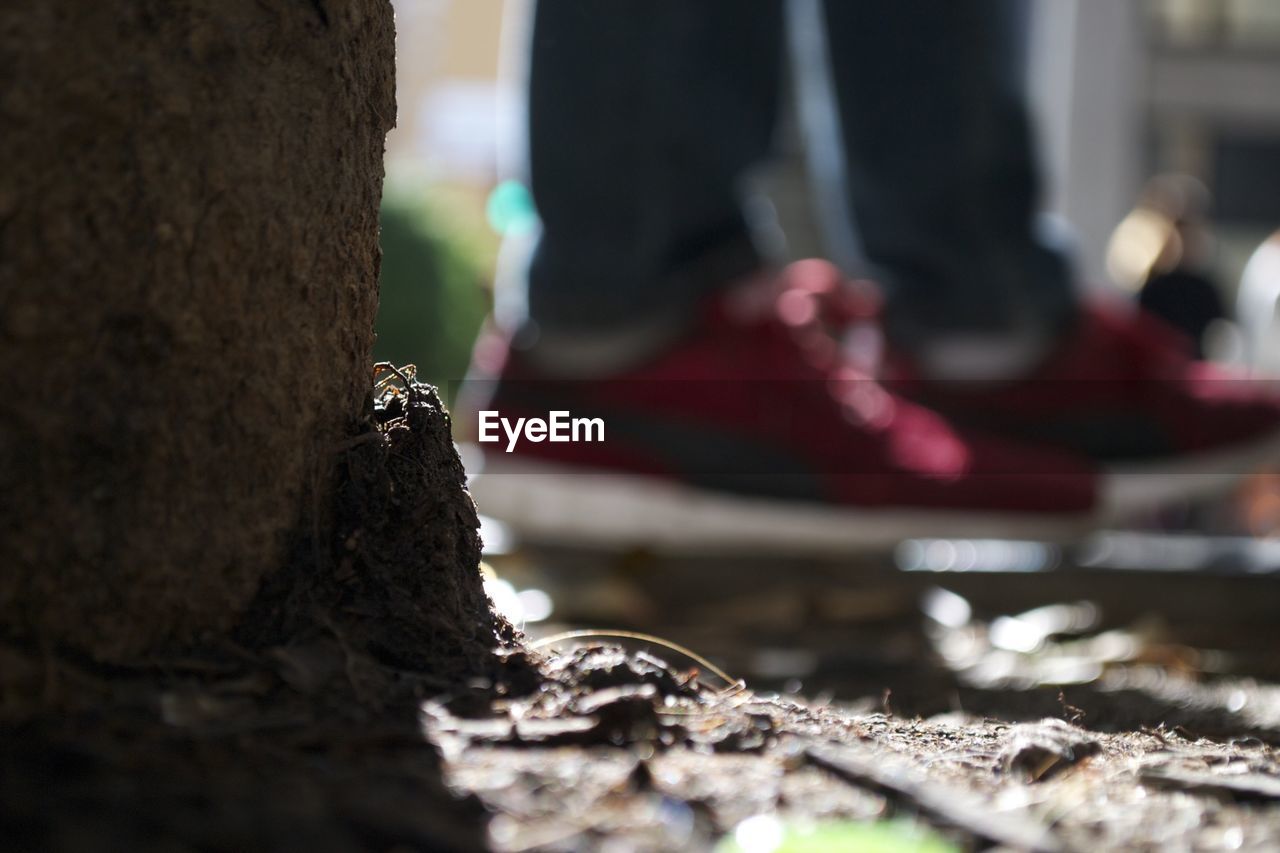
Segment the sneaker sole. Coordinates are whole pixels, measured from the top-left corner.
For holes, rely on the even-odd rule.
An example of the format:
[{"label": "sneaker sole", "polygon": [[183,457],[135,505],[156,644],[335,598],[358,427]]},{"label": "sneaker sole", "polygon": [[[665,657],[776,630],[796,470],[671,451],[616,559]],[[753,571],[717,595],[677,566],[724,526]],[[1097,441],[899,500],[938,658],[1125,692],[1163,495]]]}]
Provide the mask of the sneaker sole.
[{"label": "sneaker sole", "polygon": [[1182,501],[1212,498],[1223,494],[1248,477],[1269,465],[1280,463],[1280,430],[1256,442],[1220,450],[1186,456],[1160,462],[1111,467],[1104,475],[1101,505],[1104,522],[1114,523]]},{"label": "sneaker sole", "polygon": [[671,554],[743,554],[830,555],[890,549],[907,538],[930,537],[1025,539],[1068,541],[1089,532],[1097,525],[1093,514],[1040,515],[855,508],[748,497],[709,491],[636,475],[589,472],[555,464],[488,458],[487,467],[468,478],[470,489],[480,512],[509,524],[522,539],[532,543],[625,550],[639,548]]},{"label": "sneaker sole", "polygon": [[884,550],[912,538],[993,538],[1070,542],[1098,529],[1123,522],[1184,500],[1209,498],[1224,493],[1254,471],[1280,460],[1280,432],[1250,445],[1145,465],[1117,467],[1101,475],[1099,509],[1088,514],[983,513],[844,507],[747,497],[710,491],[636,475],[591,472],[553,464],[480,455],[468,447],[469,485],[480,511],[512,526],[523,539],[535,543],[618,549],[642,548],[667,553],[763,553],[824,555]]}]

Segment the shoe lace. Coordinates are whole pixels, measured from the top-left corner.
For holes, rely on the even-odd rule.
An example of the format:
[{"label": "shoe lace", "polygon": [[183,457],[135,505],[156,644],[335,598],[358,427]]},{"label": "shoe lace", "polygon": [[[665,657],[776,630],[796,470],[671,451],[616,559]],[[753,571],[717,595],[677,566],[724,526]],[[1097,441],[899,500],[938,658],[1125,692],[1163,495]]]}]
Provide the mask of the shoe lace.
[{"label": "shoe lace", "polygon": [[782,288],[775,305],[777,316],[792,332],[797,342],[813,358],[823,365],[845,364],[853,366],[868,374],[873,374],[880,354],[881,345],[877,322],[883,305],[878,288],[871,281],[847,278],[832,264],[819,260],[804,260],[788,265],[781,277]]},{"label": "shoe lace", "polygon": [[824,372],[828,391],[840,405],[848,419],[873,428],[883,427],[892,419],[894,411],[893,398],[873,377],[881,347],[877,323],[882,304],[878,288],[870,281],[848,279],[832,264],[818,259],[794,262],[783,272],[781,289],[775,304],[776,314],[809,360]]}]

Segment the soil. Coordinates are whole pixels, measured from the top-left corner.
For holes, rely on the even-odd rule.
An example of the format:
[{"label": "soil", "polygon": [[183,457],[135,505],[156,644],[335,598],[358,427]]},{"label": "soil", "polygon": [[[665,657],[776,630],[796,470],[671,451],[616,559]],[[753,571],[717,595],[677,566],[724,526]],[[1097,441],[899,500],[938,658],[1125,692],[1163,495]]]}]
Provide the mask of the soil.
[{"label": "soil", "polygon": [[[534,697],[500,701],[482,718],[455,715],[445,703],[428,706],[428,729],[445,751],[447,778],[459,790],[474,794],[494,812],[488,840],[496,850],[706,849],[756,815],[773,814],[791,826],[898,818],[931,827],[958,849],[1080,850],[1085,849],[1203,850],[1274,849],[1280,844],[1280,690],[1241,680],[1205,686],[1187,680],[1071,691],[1071,702],[1055,690],[1056,715],[1039,719],[1018,691],[988,692],[987,705],[1007,711],[991,717],[961,710],[922,718],[851,705],[818,704],[793,696],[704,686],[698,678],[605,646],[557,658],[560,679]],[[1169,707],[1196,706],[1196,720],[1215,730],[1214,736],[1170,722]],[[1242,706],[1257,708],[1253,723],[1230,733]]]},{"label": "soil", "polygon": [[[899,572],[888,557],[828,562],[590,554],[527,550],[489,557],[503,578],[534,581],[552,594],[563,627],[606,625],[649,631],[709,656],[752,689],[729,689],[697,662],[659,644],[627,640],[631,653],[664,658],[682,667],[657,676],[614,665],[618,678],[602,689],[596,669],[607,656],[573,644],[617,642],[609,637],[555,641],[557,667],[569,673],[545,698],[495,703],[489,719],[469,720],[437,710],[432,719],[451,785],[477,796],[495,813],[488,839],[497,850],[708,849],[767,813],[797,827],[903,820],[933,829],[959,849],[1275,849],[1280,846],[1280,688],[1276,684],[1274,609],[1280,578],[1255,566],[1240,574],[1161,570],[1158,554],[1138,572],[1064,567],[1059,571],[956,574]],[[702,669],[695,696],[687,689],[691,667]],[[601,721],[632,720],[631,729]]]}]

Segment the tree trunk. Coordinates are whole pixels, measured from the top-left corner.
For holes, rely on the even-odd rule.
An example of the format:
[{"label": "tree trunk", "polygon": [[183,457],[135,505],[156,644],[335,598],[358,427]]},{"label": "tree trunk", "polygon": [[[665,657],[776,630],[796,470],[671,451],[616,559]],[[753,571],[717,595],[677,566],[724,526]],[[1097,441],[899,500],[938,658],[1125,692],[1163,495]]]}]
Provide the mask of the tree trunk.
[{"label": "tree trunk", "polygon": [[516,639],[509,625],[491,616],[480,580],[478,523],[439,397],[406,373],[386,369],[371,401],[383,139],[394,118],[393,19],[387,0],[21,0],[0,10],[0,557],[0,837],[25,850],[207,850],[477,849],[484,843],[481,809],[450,797],[419,719],[422,698],[449,689],[464,700],[483,693],[479,677],[508,693],[537,689],[539,679],[527,656],[493,652]]},{"label": "tree trunk", "polygon": [[117,661],[236,625],[264,581],[283,565],[294,530],[323,523],[330,496],[329,458],[363,415],[371,380],[370,358],[379,258],[377,227],[384,137],[395,116],[393,21],[389,0],[79,0],[25,0],[0,12],[0,164],[0,371],[0,619],[9,635]]}]

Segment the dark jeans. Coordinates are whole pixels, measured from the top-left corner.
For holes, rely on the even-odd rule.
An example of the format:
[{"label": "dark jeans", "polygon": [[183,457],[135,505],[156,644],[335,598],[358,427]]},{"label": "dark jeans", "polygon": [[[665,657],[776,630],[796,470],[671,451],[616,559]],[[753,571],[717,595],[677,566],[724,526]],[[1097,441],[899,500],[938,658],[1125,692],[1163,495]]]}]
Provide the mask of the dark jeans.
[{"label": "dark jeans", "polygon": [[[743,174],[770,155],[780,97],[785,38],[782,0],[541,0],[535,15],[529,97],[530,181],[543,227],[528,273],[529,313],[543,329],[605,331],[671,310],[684,310],[706,292],[760,265],[742,210]],[[1067,263],[1036,235],[1037,177],[1023,92],[1023,4],[1018,0],[828,0],[824,7],[834,88],[843,136],[847,193],[864,252],[888,290],[890,335],[906,345],[936,334],[989,335],[1016,329],[1056,330],[1072,316],[1074,301]]]}]

